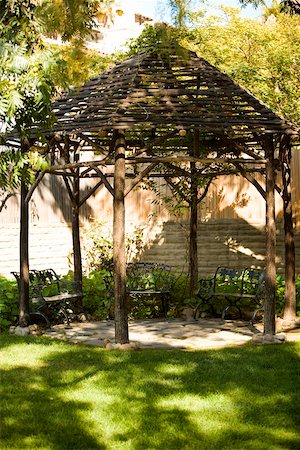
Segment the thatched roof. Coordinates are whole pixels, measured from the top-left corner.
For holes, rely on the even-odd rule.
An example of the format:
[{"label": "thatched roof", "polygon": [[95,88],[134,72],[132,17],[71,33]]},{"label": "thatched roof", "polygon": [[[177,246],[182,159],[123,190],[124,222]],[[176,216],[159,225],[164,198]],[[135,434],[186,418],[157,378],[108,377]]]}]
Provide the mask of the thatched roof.
[{"label": "thatched roof", "polygon": [[57,119],[54,131],[77,132],[97,132],[102,128],[110,130],[115,129],[146,130],[158,127],[165,130],[183,127],[187,129],[198,128],[203,133],[233,136],[251,137],[264,134],[275,134],[280,133],[297,134],[297,130],[244,89],[202,58],[198,58],[195,53],[187,52],[187,57],[173,56],[160,56],[156,54],[141,54],[116,65],[112,68],[86,83],[81,89],[57,100],[52,107]]}]

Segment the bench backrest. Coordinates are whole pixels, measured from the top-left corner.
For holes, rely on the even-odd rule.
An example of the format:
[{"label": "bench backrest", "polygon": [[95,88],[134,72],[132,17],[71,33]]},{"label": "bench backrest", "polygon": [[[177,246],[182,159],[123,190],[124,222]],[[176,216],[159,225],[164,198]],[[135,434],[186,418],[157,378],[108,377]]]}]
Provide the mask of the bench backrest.
[{"label": "bench backrest", "polygon": [[126,286],[128,291],[140,290],[143,291],[169,291],[171,286],[172,280],[171,268],[167,265],[156,263],[138,262],[136,263],[128,263],[126,270]]},{"label": "bench backrest", "polygon": [[[32,284],[38,284],[45,285],[52,284],[55,282],[59,282],[59,278],[55,271],[52,269],[38,270],[34,269],[29,271],[29,283]],[[20,273],[18,272],[11,272],[15,277],[18,283],[20,282]]]},{"label": "bench backrest", "polygon": [[[39,296],[40,292],[46,288],[47,290],[47,286],[52,289],[52,294],[58,293],[60,289],[60,280],[56,272],[52,269],[38,270],[34,269],[29,271],[29,278],[30,296]],[[12,272],[16,279],[20,288],[20,272]]]},{"label": "bench backrest", "polygon": [[245,268],[243,271],[243,293],[246,294],[252,294],[256,296],[258,298],[263,295],[265,286],[265,275],[263,270],[251,268]]},{"label": "bench backrest", "polygon": [[216,270],[214,277],[214,287],[213,285],[214,292],[221,292],[240,291],[242,286],[243,278],[243,270],[224,267],[219,266]]},{"label": "bench backrest", "polygon": [[214,291],[222,293],[231,292],[238,292],[242,294],[249,294],[257,296],[263,293],[264,285],[264,271],[257,269],[250,268],[238,269],[234,269],[226,267],[218,267],[215,273],[214,278]]}]

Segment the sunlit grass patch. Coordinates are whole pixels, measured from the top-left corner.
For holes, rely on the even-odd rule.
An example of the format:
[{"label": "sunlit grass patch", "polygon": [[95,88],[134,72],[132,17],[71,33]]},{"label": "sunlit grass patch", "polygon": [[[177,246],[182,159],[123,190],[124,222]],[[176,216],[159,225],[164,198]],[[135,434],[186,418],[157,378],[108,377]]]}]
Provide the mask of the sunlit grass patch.
[{"label": "sunlit grass patch", "polygon": [[256,347],[252,346],[195,352],[151,350],[131,352],[107,351],[86,346],[77,346],[44,338],[7,336],[2,335],[0,339],[2,345],[1,370],[1,449],[60,449],[64,450],[125,449],[299,449],[299,344],[286,344],[279,346]]}]

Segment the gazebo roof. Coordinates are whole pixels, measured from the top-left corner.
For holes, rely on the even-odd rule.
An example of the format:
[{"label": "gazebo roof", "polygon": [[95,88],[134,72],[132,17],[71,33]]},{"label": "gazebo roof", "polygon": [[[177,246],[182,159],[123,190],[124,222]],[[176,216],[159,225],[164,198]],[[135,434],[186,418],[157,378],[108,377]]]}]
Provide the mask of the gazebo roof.
[{"label": "gazebo roof", "polygon": [[197,129],[207,135],[221,135],[231,138],[238,137],[251,138],[267,134],[282,134],[299,135],[298,130],[286,121],[277,115],[247,91],[202,58],[197,57],[195,53],[186,51],[184,56],[151,54],[143,53],[118,64],[87,82],[82,88],[56,100],[52,106],[57,120],[53,131],[60,132],[98,132],[103,128],[108,130],[117,129],[144,130],[156,128],[166,131],[176,128]]}]

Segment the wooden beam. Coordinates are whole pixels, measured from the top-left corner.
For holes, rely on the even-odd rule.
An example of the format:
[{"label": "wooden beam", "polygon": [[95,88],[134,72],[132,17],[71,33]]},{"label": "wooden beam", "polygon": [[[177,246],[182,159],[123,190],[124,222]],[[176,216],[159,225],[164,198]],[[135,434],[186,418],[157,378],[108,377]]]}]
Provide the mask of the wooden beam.
[{"label": "wooden beam", "polygon": [[79,203],[79,207],[81,207],[97,190],[102,184],[103,186],[103,182],[101,179],[92,189],[88,191],[84,197],[83,196]]},{"label": "wooden beam", "polygon": [[28,192],[25,199],[25,203],[29,204],[29,202],[35,190],[38,186],[42,180],[46,172],[42,171],[44,172],[39,173],[39,174],[35,181],[28,191]]},{"label": "wooden beam", "polygon": [[[130,164],[157,163],[172,163],[191,162],[207,164],[214,163],[226,164],[235,162],[243,164],[257,165],[265,165],[267,161],[263,159],[258,160],[242,158],[202,158],[187,156],[178,155],[176,156],[169,156],[157,157],[159,156],[139,157],[131,156],[124,159],[125,164]],[[83,162],[51,166],[46,172],[51,173],[57,171],[70,169],[74,169],[78,167],[94,167],[101,166],[114,165],[114,160],[111,158],[104,158],[101,160],[95,160]]]},{"label": "wooden beam", "polygon": [[235,162],[243,164],[249,164],[253,165],[260,164],[264,164],[268,163],[266,159],[262,159],[258,160],[242,158],[204,158],[188,156],[178,155],[176,156],[165,156],[161,157],[157,156],[147,157],[141,157],[137,158],[134,156],[130,156],[126,158],[126,164],[153,163],[155,162],[160,163],[171,163],[190,162],[207,164],[212,163],[222,163],[226,164]]},{"label": "wooden beam", "polygon": [[147,167],[138,175],[134,178],[130,185],[130,186],[127,187],[125,191],[125,198],[132,190],[137,184],[151,172],[157,165],[157,163],[152,163],[154,164],[151,164]]},{"label": "wooden beam", "polygon": [[101,180],[111,195],[114,196],[114,189],[107,179],[106,175],[97,167],[94,168],[94,169],[101,179]]}]

